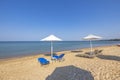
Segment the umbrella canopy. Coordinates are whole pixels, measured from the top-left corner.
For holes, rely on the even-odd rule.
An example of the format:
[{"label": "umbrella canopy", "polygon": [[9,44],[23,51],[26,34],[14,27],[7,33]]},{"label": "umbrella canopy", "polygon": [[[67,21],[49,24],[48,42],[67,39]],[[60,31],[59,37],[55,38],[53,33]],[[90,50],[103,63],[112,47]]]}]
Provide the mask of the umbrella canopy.
[{"label": "umbrella canopy", "polygon": [[91,34],[83,38],[86,40],[92,40],[101,39],[101,37],[99,36],[93,35]]},{"label": "umbrella canopy", "polygon": [[90,35],[87,36],[82,39],[89,40],[90,41],[91,53],[92,55],[92,40],[95,40],[103,38],[102,37],[90,34]]},{"label": "umbrella canopy", "polygon": [[42,41],[60,41],[62,40],[54,35],[51,35],[41,40]]},{"label": "umbrella canopy", "polygon": [[41,40],[42,41],[51,41],[51,60],[53,57],[53,41],[60,41],[62,40],[54,35],[51,35]]},{"label": "umbrella canopy", "polygon": [[90,72],[86,70],[82,69],[72,65],[68,65],[70,66],[64,66],[55,68],[55,70],[49,75],[48,76],[46,79],[47,80],[94,80],[94,78]]}]

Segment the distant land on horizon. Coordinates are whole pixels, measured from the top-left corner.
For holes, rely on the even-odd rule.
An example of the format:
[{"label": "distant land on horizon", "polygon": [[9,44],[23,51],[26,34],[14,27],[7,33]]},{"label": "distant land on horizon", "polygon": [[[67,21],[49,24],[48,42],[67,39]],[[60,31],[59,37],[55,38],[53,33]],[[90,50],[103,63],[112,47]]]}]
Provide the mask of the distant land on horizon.
[{"label": "distant land on horizon", "polygon": [[107,39],[105,40],[100,40],[103,41],[120,41],[120,39]]}]

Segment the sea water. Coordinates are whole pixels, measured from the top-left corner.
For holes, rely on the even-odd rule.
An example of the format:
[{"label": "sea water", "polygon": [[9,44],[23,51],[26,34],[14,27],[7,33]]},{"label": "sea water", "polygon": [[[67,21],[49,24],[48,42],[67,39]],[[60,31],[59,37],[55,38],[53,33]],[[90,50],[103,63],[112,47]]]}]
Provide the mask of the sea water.
[{"label": "sea water", "polygon": [[[43,41],[0,41],[0,59],[8,58],[12,57],[16,57],[28,55],[33,55],[37,54],[48,53],[50,52],[51,42]],[[90,41],[57,41],[53,42],[53,44],[54,52],[66,50],[72,50],[77,49],[86,48],[90,47],[89,42]],[[111,45],[115,44],[119,44],[120,42],[120,41],[92,41],[93,47],[100,46]]]}]

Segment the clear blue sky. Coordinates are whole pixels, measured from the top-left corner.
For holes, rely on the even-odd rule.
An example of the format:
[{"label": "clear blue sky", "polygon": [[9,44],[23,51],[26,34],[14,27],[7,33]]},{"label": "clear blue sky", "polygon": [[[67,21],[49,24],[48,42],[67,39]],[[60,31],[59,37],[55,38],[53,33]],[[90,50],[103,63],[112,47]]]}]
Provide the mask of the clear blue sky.
[{"label": "clear blue sky", "polygon": [[38,41],[43,38],[51,34],[53,34],[63,39],[64,40],[82,40],[80,39],[87,35],[89,34],[93,34],[101,36],[105,39],[114,38],[120,38],[120,0],[0,0],[0,41]]}]

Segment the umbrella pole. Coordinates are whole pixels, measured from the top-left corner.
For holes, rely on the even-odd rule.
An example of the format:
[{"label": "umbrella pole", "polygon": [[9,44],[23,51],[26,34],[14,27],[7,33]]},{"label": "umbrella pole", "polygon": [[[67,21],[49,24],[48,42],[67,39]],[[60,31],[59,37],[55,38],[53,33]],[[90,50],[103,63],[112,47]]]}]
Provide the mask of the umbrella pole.
[{"label": "umbrella pole", "polygon": [[51,40],[51,60],[53,57],[53,44]]},{"label": "umbrella pole", "polygon": [[92,48],[92,41],[90,39],[90,41],[91,53],[90,53],[91,55],[93,51]]}]

